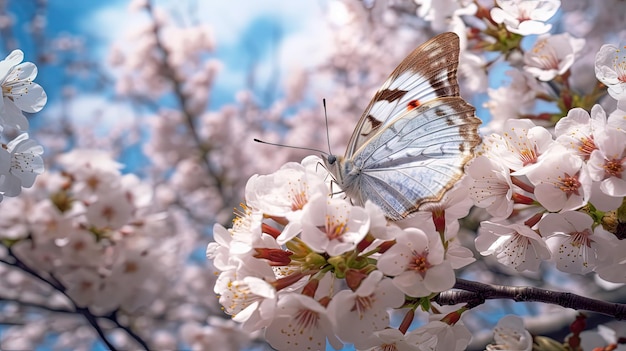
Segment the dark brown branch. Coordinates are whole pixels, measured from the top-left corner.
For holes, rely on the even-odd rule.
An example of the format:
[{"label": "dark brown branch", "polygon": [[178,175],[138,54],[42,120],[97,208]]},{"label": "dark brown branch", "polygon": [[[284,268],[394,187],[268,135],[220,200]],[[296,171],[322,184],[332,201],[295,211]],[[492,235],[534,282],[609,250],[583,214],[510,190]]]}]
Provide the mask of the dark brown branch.
[{"label": "dark brown branch", "polygon": [[462,291],[454,290],[446,291],[441,293],[435,297],[434,301],[442,305],[451,305],[461,303],[466,303],[472,308],[484,303],[487,299],[509,299],[518,302],[539,302],[557,305],[578,310],[583,310],[595,312],[611,316],[619,320],[626,320],[626,304],[613,303],[585,297],[571,293],[565,292],[560,292],[544,289],[532,287],[517,287],[486,284],[462,279],[457,279],[454,288]]}]

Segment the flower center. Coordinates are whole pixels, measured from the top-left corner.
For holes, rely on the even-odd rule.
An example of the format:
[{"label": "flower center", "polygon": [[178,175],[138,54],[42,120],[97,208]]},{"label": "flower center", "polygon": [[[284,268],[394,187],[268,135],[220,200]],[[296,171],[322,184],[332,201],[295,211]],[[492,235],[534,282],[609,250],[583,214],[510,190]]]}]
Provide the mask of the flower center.
[{"label": "flower center", "polygon": [[539,67],[545,70],[558,69],[559,67],[559,61],[557,53],[551,45],[547,45],[547,40],[543,40],[537,44],[533,50],[533,51],[537,56],[535,61]]},{"label": "flower center", "polygon": [[[620,82],[625,83],[626,81],[626,58],[622,53],[621,57],[619,56],[616,57],[614,63],[614,68],[617,74],[617,77]],[[620,53],[619,49],[617,52]],[[626,49],[626,45],[624,48]]]},{"label": "flower center", "polygon": [[558,178],[558,182],[556,186],[565,193],[567,198],[568,198],[573,194],[580,196],[578,190],[582,184],[578,181],[578,173],[572,176],[565,172],[563,177],[559,176]]},{"label": "flower center", "polygon": [[347,224],[343,222],[338,221],[331,217],[327,215],[325,231],[329,240],[333,240],[336,239],[341,240],[341,236],[347,231]]},{"label": "flower center", "polygon": [[623,163],[624,159],[612,159],[607,161],[606,160],[604,167],[606,176],[611,178],[611,176],[620,178],[622,177],[623,167]]},{"label": "flower center", "polygon": [[582,153],[585,160],[588,160],[592,152],[597,149],[597,148],[594,141],[593,136],[589,136],[588,138],[586,137],[581,138],[581,144],[579,147],[579,151]]},{"label": "flower center", "polygon": [[590,247],[592,240],[590,240],[589,236],[591,235],[591,231],[588,228],[581,232],[574,232],[570,233],[570,237],[571,245],[578,248],[583,247],[583,246]]},{"label": "flower center", "polygon": [[374,299],[370,296],[359,296],[355,299],[355,303],[351,310],[352,311],[357,310],[362,316],[363,312],[367,311],[371,309],[374,302]]},{"label": "flower center", "polygon": [[412,270],[418,273],[423,276],[424,276],[426,272],[432,265],[428,262],[428,252],[427,250],[419,254],[415,252],[413,254],[413,258],[409,265],[408,269]]},{"label": "flower center", "polygon": [[536,147],[533,149],[527,148],[520,151],[519,156],[520,154],[520,160],[522,161],[523,165],[524,166],[528,166],[527,165],[536,163],[537,159],[537,156]]},{"label": "flower center", "polygon": [[319,321],[319,317],[318,313],[308,309],[302,308],[296,313],[295,318],[299,327],[301,331],[315,329]]},{"label": "flower center", "polygon": [[300,190],[292,189],[291,192],[291,210],[294,211],[301,210],[308,201],[308,199],[306,191],[301,189]]}]

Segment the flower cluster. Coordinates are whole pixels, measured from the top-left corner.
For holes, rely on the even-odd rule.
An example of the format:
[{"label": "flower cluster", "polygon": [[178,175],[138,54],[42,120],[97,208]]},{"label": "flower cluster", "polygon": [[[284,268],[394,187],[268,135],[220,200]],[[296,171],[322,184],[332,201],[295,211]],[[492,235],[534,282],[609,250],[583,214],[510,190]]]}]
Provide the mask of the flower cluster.
[{"label": "flower cluster", "polygon": [[[36,199],[29,193],[8,203],[0,219],[0,238],[13,241],[9,255],[36,272],[47,278],[69,297],[77,307],[88,307],[96,313],[106,313],[121,307],[130,311],[148,305],[159,291],[159,286],[164,283],[162,275],[153,264],[153,256],[165,254],[149,237],[163,237],[169,233],[163,223],[164,217],[157,213],[150,214],[151,192],[135,175],[121,175],[119,169],[121,165],[113,161],[106,153],[93,150],[76,150],[61,157],[58,163],[65,168],[62,174],[52,173],[42,177],[35,187]],[[26,219],[22,216],[27,207],[29,215]]]},{"label": "flower cluster", "polygon": [[[475,243],[482,255],[494,255],[499,262],[520,271],[528,270],[537,271],[541,262],[550,259],[556,262],[557,269],[569,273],[585,274],[593,271],[606,280],[619,283],[626,282],[620,251],[624,247],[618,213],[626,193],[626,113],[623,109],[626,97],[618,94],[623,88],[623,83],[617,78],[612,81],[607,77],[617,77],[623,68],[624,58],[617,57],[620,51],[605,45],[599,51],[596,58],[596,76],[607,85],[612,96],[618,98],[617,109],[608,115],[600,105],[592,106],[590,113],[581,108],[573,108],[556,123],[553,133],[527,119],[510,119],[503,123],[501,132],[485,137],[482,154],[466,167],[470,182],[470,195],[478,207],[484,208],[493,218],[482,223]],[[611,52],[612,58],[607,62],[607,52]]]},{"label": "flower cluster", "polygon": [[[438,205],[426,207],[415,216],[399,222],[389,223],[380,209],[368,202],[364,207],[354,206],[345,198],[332,197],[329,175],[320,166],[321,159],[311,156],[299,163],[288,163],[273,174],[252,177],[245,188],[246,200],[229,230],[218,224],[214,228],[215,242],[208,244],[207,255],[220,272],[214,289],[225,311],[249,331],[265,328],[265,337],[272,346],[279,349],[323,349],[327,341],[335,348],[341,347],[342,342],[354,344],[360,351],[390,345],[415,345],[430,341],[441,350],[462,350],[469,339],[468,331],[452,317],[436,318],[421,327],[407,332],[416,308],[429,306],[429,298],[435,293],[450,289],[455,283],[455,270],[473,262],[472,253],[458,243],[455,236],[459,226],[457,219],[466,215],[472,204],[462,187],[452,189]],[[390,330],[389,310],[402,307],[411,309],[400,327]]]},{"label": "flower cluster", "polygon": [[[0,281],[5,295],[46,310],[61,311],[55,320],[63,322],[43,329],[60,334],[57,347],[75,349],[93,343],[93,335],[84,333],[84,318],[107,319],[108,325],[102,322],[105,332],[113,322],[118,329],[132,330],[135,326],[142,325],[133,335],[150,340],[150,349],[176,349],[177,336],[189,345],[209,342],[210,336],[216,334],[217,328],[194,327],[205,321],[207,311],[218,307],[213,299],[189,300],[188,295],[200,296],[213,286],[214,278],[199,266],[181,264],[189,257],[189,244],[195,232],[181,224],[173,210],[162,210],[162,200],[146,182],[133,175],[119,172],[122,165],[113,160],[110,154],[97,150],[76,149],[60,156],[56,163],[62,172],[50,171],[42,175],[34,186],[18,197],[6,199],[0,217],[0,239],[5,245],[0,253]],[[7,329],[2,338],[3,345],[12,349],[34,349],[38,334],[31,327],[18,325]],[[234,329],[227,334],[225,325],[218,329],[230,342],[244,345],[250,338]],[[139,346],[132,337],[119,332],[114,344],[122,349],[135,349]],[[180,325],[180,330],[168,330],[165,326]]]},{"label": "flower cluster", "polygon": [[32,113],[40,111],[47,101],[47,96],[40,85],[32,82],[37,75],[37,68],[33,63],[23,62],[24,54],[19,50],[15,50],[0,62],[0,85],[2,89],[2,97],[0,101],[0,132],[6,131],[19,135],[0,147],[0,202],[4,196],[15,197],[21,193],[22,187],[27,188],[32,186],[37,175],[42,173],[44,168],[42,156],[43,148],[30,138],[27,132],[29,124],[23,112]]}]

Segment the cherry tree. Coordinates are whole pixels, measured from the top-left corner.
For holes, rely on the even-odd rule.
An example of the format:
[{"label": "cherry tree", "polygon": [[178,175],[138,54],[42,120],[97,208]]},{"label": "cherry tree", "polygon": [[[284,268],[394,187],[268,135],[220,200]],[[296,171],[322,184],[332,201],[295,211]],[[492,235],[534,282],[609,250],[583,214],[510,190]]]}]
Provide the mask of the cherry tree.
[{"label": "cherry tree", "polygon": [[[228,349],[261,348],[321,350],[351,344],[357,349],[440,350],[485,349],[587,349],[616,347],[625,336],[621,325],[595,321],[600,313],[616,320],[624,319],[623,290],[623,200],[626,193],[625,71],[623,5],[621,1],[500,0],[496,1],[378,1],[332,0],[323,5],[332,49],[323,63],[311,69],[300,68],[260,89],[254,70],[231,103],[214,105],[218,79],[230,65],[214,56],[220,41],[210,22],[180,20],[197,17],[143,0],[132,2],[128,13],[138,24],[112,44],[105,62],[91,62],[82,56],[85,39],[66,35],[46,37],[45,4],[38,3],[28,27],[33,41],[40,44],[34,57],[24,57],[6,7],[0,11],[6,57],[0,64],[2,78],[0,173],[0,287],[1,349],[32,349],[45,344],[57,349],[90,349],[99,342],[109,349]],[[461,178],[436,201],[424,203],[410,216],[393,222],[376,204],[346,198],[318,152],[256,144],[252,139],[331,151],[342,150],[367,103],[395,67],[411,50],[441,32],[454,31],[460,40],[458,79],[461,95],[477,108],[482,138]],[[63,87],[39,86],[36,69],[61,66],[68,77],[93,82],[94,95],[115,98],[90,100],[70,83]],[[58,104],[48,107],[45,91],[62,90]],[[557,337],[550,327],[570,325],[570,335]],[[86,120],[75,106],[94,106]],[[117,114],[120,123],[105,123],[104,114]],[[140,167],[126,161],[141,153]]]}]

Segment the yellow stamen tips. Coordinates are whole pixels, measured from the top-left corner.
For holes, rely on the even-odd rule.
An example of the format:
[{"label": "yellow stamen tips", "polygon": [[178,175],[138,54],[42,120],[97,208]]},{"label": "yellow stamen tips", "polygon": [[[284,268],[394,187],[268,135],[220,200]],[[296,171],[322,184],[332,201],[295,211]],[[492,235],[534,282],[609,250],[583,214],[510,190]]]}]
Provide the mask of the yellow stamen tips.
[{"label": "yellow stamen tips", "polygon": [[241,209],[236,208],[235,207],[233,212],[235,216],[235,217],[232,222],[233,222],[233,226],[241,226],[243,221],[245,221],[247,216],[249,216],[251,213],[250,209],[244,203],[240,203],[240,205]]},{"label": "yellow stamen tips", "polygon": [[524,166],[528,166],[527,165],[536,163],[537,161],[537,153],[536,148],[532,149],[526,148],[527,149],[520,150],[520,160],[522,161],[523,165]]},{"label": "yellow stamen tips", "polygon": [[291,195],[291,200],[292,204],[291,207],[292,211],[301,210],[308,201],[307,193],[303,190],[298,191],[294,190]]},{"label": "yellow stamen tips", "polygon": [[336,219],[330,216],[326,216],[326,226],[325,230],[329,240],[338,239],[347,231],[347,224]]},{"label": "yellow stamen tips", "polygon": [[572,194],[579,195],[578,189],[580,188],[581,184],[578,180],[578,174],[571,176],[565,172],[563,177],[558,176],[558,182],[556,185],[559,189],[566,193],[568,199]]},{"label": "yellow stamen tips", "polygon": [[574,232],[570,233],[571,241],[571,245],[574,247],[579,248],[584,246],[589,247],[590,247],[592,242],[594,241],[589,238],[589,237],[592,233],[591,232],[588,228],[581,232]]},{"label": "yellow stamen tips", "polygon": [[413,258],[408,268],[420,274],[423,276],[431,266],[431,265],[428,261],[428,252],[426,251],[420,254],[414,252],[413,254]]},{"label": "yellow stamen tips", "polygon": [[604,167],[606,176],[609,177],[611,176],[620,178],[622,177],[623,167],[622,162],[623,164],[623,159],[614,159],[606,161]]},{"label": "yellow stamen tips", "polygon": [[581,144],[578,149],[583,154],[584,158],[588,160],[592,152],[597,149],[597,146],[596,146],[592,135],[588,138],[585,137],[581,138]]}]

